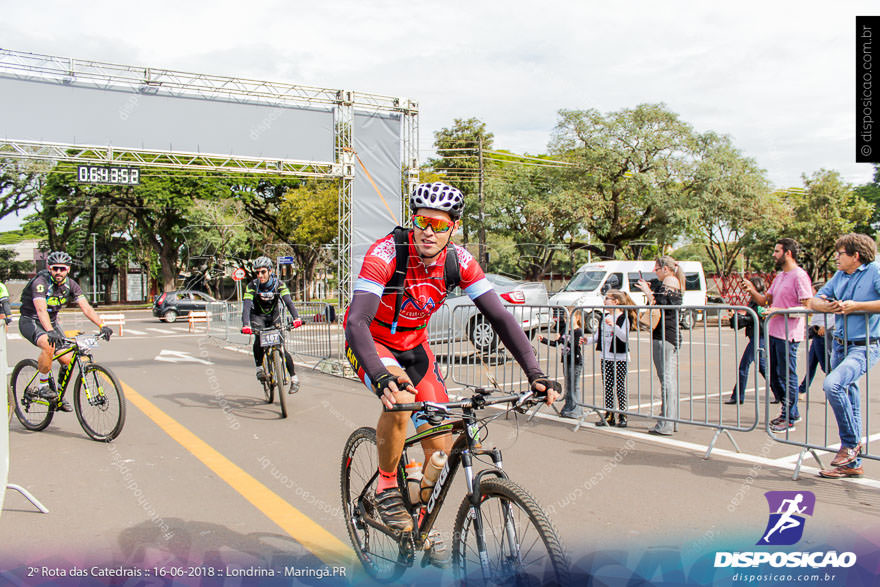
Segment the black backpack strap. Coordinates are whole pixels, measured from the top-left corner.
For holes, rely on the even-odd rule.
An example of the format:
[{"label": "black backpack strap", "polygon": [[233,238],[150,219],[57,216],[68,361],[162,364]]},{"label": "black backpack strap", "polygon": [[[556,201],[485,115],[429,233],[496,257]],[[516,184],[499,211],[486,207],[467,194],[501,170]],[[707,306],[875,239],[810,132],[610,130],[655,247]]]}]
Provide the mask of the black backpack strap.
[{"label": "black backpack strap", "polygon": [[451,291],[460,284],[461,278],[459,261],[455,245],[450,241],[447,246],[447,253],[444,268],[447,297]]},{"label": "black backpack strap", "polygon": [[383,292],[383,296],[391,292],[396,293],[394,317],[390,329],[392,335],[397,331],[397,324],[403,297],[405,278],[408,266],[409,256],[409,229],[398,226],[390,234],[394,237],[396,263],[394,273],[391,278],[387,283]]}]

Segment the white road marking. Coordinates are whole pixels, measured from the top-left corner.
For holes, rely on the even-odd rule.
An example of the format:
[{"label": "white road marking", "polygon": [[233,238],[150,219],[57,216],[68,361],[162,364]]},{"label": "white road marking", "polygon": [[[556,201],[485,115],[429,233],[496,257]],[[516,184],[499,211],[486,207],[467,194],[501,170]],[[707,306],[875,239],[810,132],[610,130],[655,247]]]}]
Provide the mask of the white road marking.
[{"label": "white road marking", "polygon": [[23,340],[23,336],[19,334],[13,333],[8,333],[7,335],[7,339],[10,340]]},{"label": "white road marking", "polygon": [[147,327],[146,330],[163,334],[173,334],[175,330],[160,328]]},{"label": "white road marking", "polygon": [[162,349],[159,354],[153,359],[158,361],[171,362],[175,363],[182,362],[194,362],[212,366],[213,363],[197,357],[192,357],[189,352],[164,349]]},{"label": "white road marking", "polygon": [[146,335],[147,334],[145,331],[137,330],[125,327],[124,332],[126,334],[142,335]]}]

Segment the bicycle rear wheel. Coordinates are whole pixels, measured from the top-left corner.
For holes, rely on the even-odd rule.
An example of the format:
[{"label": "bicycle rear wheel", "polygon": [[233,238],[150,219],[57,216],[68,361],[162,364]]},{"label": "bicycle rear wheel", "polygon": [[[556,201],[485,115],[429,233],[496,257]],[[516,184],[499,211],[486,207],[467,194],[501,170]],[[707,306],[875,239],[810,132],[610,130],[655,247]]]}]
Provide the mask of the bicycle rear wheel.
[{"label": "bicycle rear wheel", "polygon": [[100,441],[110,441],[116,438],[122,430],[125,419],[125,400],[121,385],[111,371],[97,364],[83,365],[83,371],[77,379],[74,389],[74,410],[83,429],[92,439]]},{"label": "bicycle rear wheel", "polygon": [[476,516],[467,497],[463,500],[456,517],[453,535],[453,564],[457,577],[462,583],[479,584],[566,585],[570,584],[569,565],[557,534],[547,516],[534,499],[522,488],[508,479],[484,478],[479,485],[482,497],[479,510],[489,568],[483,570],[477,539]]},{"label": "bicycle rear wheel", "polygon": [[348,439],[345,446],[342,461],[340,482],[343,512],[349,536],[355,551],[364,568],[371,577],[380,582],[391,582],[399,578],[407,567],[403,562],[399,543],[392,537],[368,525],[364,520],[365,515],[376,520],[380,519],[374,503],[378,465],[378,458],[375,429],[363,427],[353,432]]},{"label": "bicycle rear wheel", "polygon": [[45,429],[52,420],[54,413],[54,406],[50,407],[50,401],[39,397],[38,392],[39,381],[38,376],[37,361],[33,359],[25,359],[16,364],[11,375],[10,387],[14,409],[17,418],[26,429],[33,431],[39,431]]},{"label": "bicycle rear wheel", "polygon": [[286,404],[287,388],[289,384],[289,377],[284,360],[283,354],[280,349],[273,350],[273,376],[275,380],[281,408],[282,419],[287,417],[287,408]]}]

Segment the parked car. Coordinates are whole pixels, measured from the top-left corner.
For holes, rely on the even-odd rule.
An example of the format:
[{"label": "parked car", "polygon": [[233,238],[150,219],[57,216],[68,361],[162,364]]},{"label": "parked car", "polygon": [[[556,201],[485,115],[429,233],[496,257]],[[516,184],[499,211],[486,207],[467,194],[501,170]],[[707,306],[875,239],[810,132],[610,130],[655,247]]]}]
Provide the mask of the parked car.
[{"label": "parked car", "polygon": [[[633,261],[615,260],[584,264],[579,268],[568,284],[550,299],[550,304],[558,306],[602,306],[604,293],[610,289],[619,289],[629,293],[636,305],[646,304],[645,296],[635,285],[640,278],[649,282],[657,276],[653,273],[654,261]],[[683,294],[683,309],[680,313],[680,326],[685,329],[691,329],[702,313],[700,310],[688,310],[688,306],[707,306],[707,293],[706,282],[702,264],[698,261],[680,261],[680,265],[685,274],[685,290]],[[601,311],[597,309],[586,319],[585,330],[591,332],[595,330],[602,318]]]},{"label": "parked car", "polygon": [[[431,343],[441,343],[450,340],[450,331],[452,340],[470,340],[478,351],[484,353],[496,350],[500,340],[491,326],[478,311],[470,298],[458,288],[447,297],[446,302],[434,313],[429,324],[428,336]],[[554,318],[548,308],[549,296],[544,283],[520,281],[496,274],[487,273],[486,277],[491,283],[505,305],[522,326],[524,331],[531,336],[540,328],[549,326]],[[455,310],[462,307],[467,309]]]},{"label": "parked car", "polygon": [[186,316],[193,311],[203,311],[207,309],[207,305],[211,302],[216,302],[217,300],[206,293],[192,290],[177,290],[159,294],[154,299],[152,311],[153,315],[166,322],[173,323],[181,316]]}]

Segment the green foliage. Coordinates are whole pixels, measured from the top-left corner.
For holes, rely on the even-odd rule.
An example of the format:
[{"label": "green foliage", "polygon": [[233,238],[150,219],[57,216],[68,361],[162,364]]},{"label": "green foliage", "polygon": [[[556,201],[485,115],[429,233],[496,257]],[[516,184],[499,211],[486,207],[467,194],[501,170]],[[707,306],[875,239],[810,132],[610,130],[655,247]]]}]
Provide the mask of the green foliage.
[{"label": "green foliage", "polygon": [[31,232],[23,227],[22,229],[3,232],[0,232],[0,245],[5,245],[16,244],[23,241],[28,240],[40,239],[42,235],[35,232]]},{"label": "green foliage", "polygon": [[19,261],[15,260],[15,250],[0,248],[0,282],[4,282],[13,279],[22,279],[26,278],[28,274],[34,270],[34,263],[29,261]]}]

